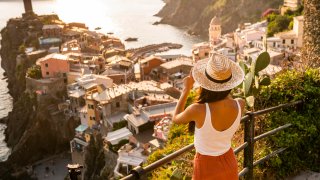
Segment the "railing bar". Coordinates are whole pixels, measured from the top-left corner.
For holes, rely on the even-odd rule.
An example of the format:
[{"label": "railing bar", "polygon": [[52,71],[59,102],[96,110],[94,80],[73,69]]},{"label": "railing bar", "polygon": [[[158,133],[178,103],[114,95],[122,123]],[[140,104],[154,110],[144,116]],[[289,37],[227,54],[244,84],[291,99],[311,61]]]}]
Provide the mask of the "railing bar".
[{"label": "railing bar", "polygon": [[[189,144],[191,145],[186,146],[175,152],[143,168],[142,167],[143,173],[146,173],[155,169],[169,162],[184,153],[194,148],[194,144]],[[256,116],[260,115],[286,107],[302,103],[304,101],[297,101],[295,102],[286,104],[282,104],[278,106],[269,108],[262,110],[254,112],[248,112],[243,118],[242,116],[241,122],[245,122],[249,120],[250,120],[250,116]],[[265,137],[273,134],[281,130],[291,126],[291,124],[287,124],[283,126],[282,126],[260,135],[254,138],[254,142]],[[264,157],[253,163],[253,166],[263,162],[273,156],[285,150],[287,148],[282,148]],[[245,143],[235,149],[234,152],[236,154],[247,147],[248,143],[246,141]],[[249,171],[249,167],[245,167],[239,174],[239,178],[240,177],[244,175]],[[132,174],[127,175],[127,176],[122,178],[122,180],[131,179],[135,179],[135,176]]]},{"label": "railing bar", "polygon": [[253,166],[255,166],[259,164],[264,162],[265,161],[278,154],[282,152],[288,148],[281,148],[275,151],[260,159],[253,163]]},{"label": "railing bar", "polygon": [[249,145],[248,144],[246,141],[245,143],[239,146],[234,150],[234,154],[237,154]]},{"label": "railing bar", "polygon": [[131,174],[127,175],[127,176],[120,179],[121,180],[132,180],[136,179],[134,175],[132,174]]},{"label": "railing bar", "polygon": [[246,167],[243,169],[242,170],[238,175],[238,177],[242,177],[243,176],[248,172],[249,168],[247,167]]},{"label": "railing bar", "polygon": [[183,148],[163,158],[145,167],[144,166],[144,171],[147,172],[151,171],[169,162],[173,159],[174,159],[184,153],[188,151],[189,151],[194,148],[194,144],[189,144],[191,145],[186,146]]},{"label": "railing bar", "polygon": [[254,139],[254,143],[255,142],[261,139],[274,134],[282,130],[291,126],[293,125],[289,123],[284,125],[269,131],[258,136],[257,135]]},{"label": "railing bar", "polygon": [[248,115],[246,115],[241,118],[241,123],[242,123],[249,120],[250,118],[250,116]]},{"label": "railing bar", "polygon": [[291,106],[299,104],[303,102],[304,101],[297,101],[295,102],[284,104],[279,105],[274,107],[268,108],[261,110],[253,112],[252,112],[255,116],[265,114],[273,111],[278,110],[282,108]]}]

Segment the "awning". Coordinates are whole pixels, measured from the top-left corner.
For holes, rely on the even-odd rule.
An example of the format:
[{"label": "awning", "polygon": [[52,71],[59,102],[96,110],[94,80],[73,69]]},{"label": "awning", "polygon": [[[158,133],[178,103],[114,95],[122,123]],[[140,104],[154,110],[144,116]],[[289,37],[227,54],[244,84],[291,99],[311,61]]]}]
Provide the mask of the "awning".
[{"label": "awning", "polygon": [[83,125],[82,124],[78,126],[75,130],[75,131],[80,132],[84,132],[88,127],[89,126]]}]

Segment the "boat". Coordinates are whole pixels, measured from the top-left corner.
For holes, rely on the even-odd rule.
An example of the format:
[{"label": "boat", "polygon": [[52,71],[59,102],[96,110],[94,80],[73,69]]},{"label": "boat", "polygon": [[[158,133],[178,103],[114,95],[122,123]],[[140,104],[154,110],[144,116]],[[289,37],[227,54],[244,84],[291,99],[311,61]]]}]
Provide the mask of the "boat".
[{"label": "boat", "polygon": [[137,38],[130,37],[126,39],[124,40],[126,41],[137,41],[139,39]]},{"label": "boat", "polygon": [[100,30],[102,28],[100,27],[96,27],[95,30]]}]

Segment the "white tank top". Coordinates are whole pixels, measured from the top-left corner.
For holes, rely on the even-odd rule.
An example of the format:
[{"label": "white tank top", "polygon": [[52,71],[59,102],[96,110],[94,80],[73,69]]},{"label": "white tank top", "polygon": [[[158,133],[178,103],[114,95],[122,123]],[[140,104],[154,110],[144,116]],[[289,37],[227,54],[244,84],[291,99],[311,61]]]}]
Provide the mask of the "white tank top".
[{"label": "white tank top", "polygon": [[204,122],[202,127],[200,128],[195,127],[194,141],[194,145],[197,152],[203,155],[218,156],[219,156],[227,152],[231,147],[231,140],[234,134],[238,128],[240,124],[241,114],[241,109],[238,101],[236,101],[238,106],[238,114],[235,121],[233,123],[229,128],[223,131],[218,131],[212,126],[211,119],[211,114],[209,106],[207,103],[205,103],[206,107],[206,114]]}]

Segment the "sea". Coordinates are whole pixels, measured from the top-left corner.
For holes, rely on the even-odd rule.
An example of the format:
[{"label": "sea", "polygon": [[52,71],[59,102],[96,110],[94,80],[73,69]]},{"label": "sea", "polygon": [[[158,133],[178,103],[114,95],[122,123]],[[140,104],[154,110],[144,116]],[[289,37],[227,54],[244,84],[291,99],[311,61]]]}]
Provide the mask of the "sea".
[{"label": "sea", "polygon": [[[144,46],[150,44],[161,43],[165,42],[178,43],[183,45],[182,49],[165,52],[167,54],[178,54],[191,55],[191,49],[193,44],[203,41],[200,37],[188,35],[185,29],[163,24],[153,25],[153,23],[159,21],[159,17],[153,16],[165,5],[163,0],[33,0],[33,9],[35,13],[39,15],[46,14],[58,14],[61,20],[65,22],[79,22],[84,23],[88,26],[90,30],[94,30],[99,27],[101,33],[111,33],[123,40],[129,37],[139,38],[137,42],[125,42],[126,48],[132,48]],[[23,0],[0,0],[0,29],[6,26],[7,21],[11,18],[20,17],[24,11]],[[6,117],[12,109],[12,98],[8,93],[7,82],[3,74],[4,70],[0,68],[0,118]],[[5,161],[10,154],[10,150],[6,145],[3,134],[6,127],[4,124],[0,124],[0,161]]]}]

